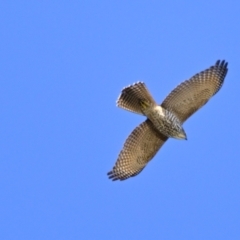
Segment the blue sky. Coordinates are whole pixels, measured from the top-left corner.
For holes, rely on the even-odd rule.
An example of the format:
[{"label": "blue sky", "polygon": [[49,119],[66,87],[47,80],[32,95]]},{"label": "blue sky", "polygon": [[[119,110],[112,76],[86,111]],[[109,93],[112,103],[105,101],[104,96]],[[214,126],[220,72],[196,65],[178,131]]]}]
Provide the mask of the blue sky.
[{"label": "blue sky", "polygon": [[[0,68],[1,77],[0,88],[0,185],[0,240],[25,239],[153,239],[176,240],[189,239],[240,239],[240,136],[239,94],[240,38],[240,4],[236,1],[94,1],[17,1],[1,1],[0,6],[1,61]],[[108,181],[106,173],[111,170],[127,136],[145,118],[116,107],[116,100],[122,88],[139,80],[144,81],[159,104],[176,85],[212,65],[218,58],[229,61],[229,71],[222,89],[209,103],[186,122],[184,126],[189,141],[169,140],[139,176],[120,182]]]}]

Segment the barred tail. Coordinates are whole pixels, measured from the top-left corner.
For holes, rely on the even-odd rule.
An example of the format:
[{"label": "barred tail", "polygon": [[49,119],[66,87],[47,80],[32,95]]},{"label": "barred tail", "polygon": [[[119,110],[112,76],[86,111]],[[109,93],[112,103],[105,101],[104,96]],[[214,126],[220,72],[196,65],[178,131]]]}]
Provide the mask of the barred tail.
[{"label": "barred tail", "polygon": [[131,85],[129,86],[124,88],[121,93],[117,101],[117,106],[124,109],[135,113],[142,114],[143,114],[143,111],[142,111],[145,106],[155,105],[156,104],[154,100],[143,82],[138,82]]}]

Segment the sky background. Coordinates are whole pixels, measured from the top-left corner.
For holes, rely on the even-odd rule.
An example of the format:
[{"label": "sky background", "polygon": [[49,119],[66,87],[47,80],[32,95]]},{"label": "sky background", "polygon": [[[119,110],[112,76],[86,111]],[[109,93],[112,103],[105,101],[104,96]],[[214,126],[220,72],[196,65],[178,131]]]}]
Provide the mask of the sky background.
[{"label": "sky background", "polygon": [[[152,239],[177,240],[240,239],[240,116],[239,112],[240,94],[240,3],[236,1],[217,0],[201,1],[125,1],[96,0],[82,1],[0,1],[0,72],[1,76],[0,89],[0,240],[30,240],[121,239]],[[159,104],[176,85],[214,64],[219,59],[229,61],[229,71],[221,91],[205,106],[183,125],[189,141],[169,140],[139,176],[124,181],[111,182],[105,174],[111,170],[127,136],[145,117],[116,108],[116,100],[122,88],[139,80],[144,81]]]}]

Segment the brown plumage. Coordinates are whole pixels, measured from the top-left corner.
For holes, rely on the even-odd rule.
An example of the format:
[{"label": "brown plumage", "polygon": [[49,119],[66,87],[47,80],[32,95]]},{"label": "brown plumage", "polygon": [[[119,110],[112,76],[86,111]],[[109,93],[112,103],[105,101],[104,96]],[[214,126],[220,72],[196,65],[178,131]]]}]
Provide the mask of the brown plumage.
[{"label": "brown plumage", "polygon": [[[158,106],[147,89],[144,83],[137,83],[123,89],[117,101],[117,106],[136,113],[146,115],[148,119],[135,128],[126,141],[119,155],[116,163],[112,170],[108,174],[110,179],[117,180],[123,180],[135,176],[141,172],[146,165],[155,155],[168,138],[169,137],[176,137],[178,132],[170,133],[166,131],[166,127],[175,128],[180,131],[181,131],[180,127],[190,116],[207,103],[210,98],[219,91],[223,83],[228,70],[226,61],[217,61],[215,65],[193,76],[193,77],[177,86],[167,97],[162,104]],[[179,135],[179,138],[183,138],[183,135]],[[169,125],[165,124],[169,121]]]}]

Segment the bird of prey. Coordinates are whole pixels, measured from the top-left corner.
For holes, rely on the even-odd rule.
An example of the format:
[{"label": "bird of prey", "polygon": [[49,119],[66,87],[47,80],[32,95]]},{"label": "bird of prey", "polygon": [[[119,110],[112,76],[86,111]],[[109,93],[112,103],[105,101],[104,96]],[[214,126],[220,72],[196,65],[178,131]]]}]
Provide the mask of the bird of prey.
[{"label": "bird of prey", "polygon": [[141,172],[149,161],[153,158],[168,138],[187,139],[187,137],[182,125],[190,116],[207,103],[209,99],[219,91],[222,86],[228,70],[227,66],[227,62],[218,60],[215,65],[195,75],[191,78],[183,82],[174,89],[159,106],[151,95],[146,86],[143,82],[138,82],[123,89],[117,101],[117,106],[126,110],[146,116],[148,118],[134,129],[126,140],[113,169],[108,174],[110,179],[115,180],[123,180],[135,176]]}]

